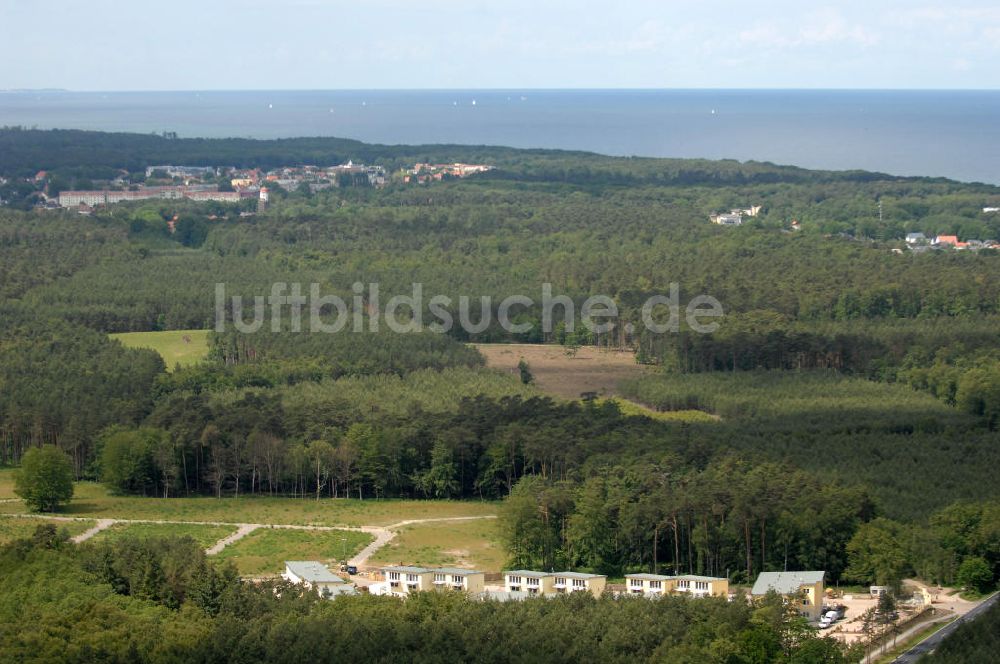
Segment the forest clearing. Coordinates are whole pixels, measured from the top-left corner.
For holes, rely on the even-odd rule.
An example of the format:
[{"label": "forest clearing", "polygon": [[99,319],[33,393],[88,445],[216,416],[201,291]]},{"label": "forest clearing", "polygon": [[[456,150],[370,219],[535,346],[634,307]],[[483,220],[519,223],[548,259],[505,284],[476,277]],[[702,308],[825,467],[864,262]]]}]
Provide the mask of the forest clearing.
[{"label": "forest clearing", "polygon": [[126,348],[142,348],[154,350],[162,357],[168,371],[173,371],[176,366],[189,366],[205,359],[208,352],[208,340],[209,330],[170,330],[168,331],[134,332],[111,334],[111,338],[120,341]]}]

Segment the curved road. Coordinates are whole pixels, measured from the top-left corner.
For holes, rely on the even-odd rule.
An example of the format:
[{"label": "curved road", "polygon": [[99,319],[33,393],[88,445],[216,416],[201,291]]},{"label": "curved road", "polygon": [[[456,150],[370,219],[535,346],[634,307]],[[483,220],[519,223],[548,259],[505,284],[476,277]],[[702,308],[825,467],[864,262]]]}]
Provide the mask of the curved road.
[{"label": "curved road", "polygon": [[942,641],[955,631],[959,625],[977,618],[998,600],[1000,594],[994,593],[993,595],[968,612],[937,632],[908,650],[893,660],[893,664],[914,664],[925,655],[934,651]]}]

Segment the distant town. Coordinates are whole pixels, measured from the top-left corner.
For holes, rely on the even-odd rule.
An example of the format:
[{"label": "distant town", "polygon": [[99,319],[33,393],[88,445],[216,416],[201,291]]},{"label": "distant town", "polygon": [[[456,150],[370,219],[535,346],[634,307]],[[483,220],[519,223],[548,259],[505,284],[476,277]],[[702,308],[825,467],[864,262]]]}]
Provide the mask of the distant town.
[{"label": "distant town", "polygon": [[439,164],[419,163],[390,177],[383,166],[349,162],[327,167],[300,165],[269,170],[179,165],[147,166],[143,182],[123,169],[116,178],[99,182],[104,186],[82,189],[60,189],[52,184],[49,172],[40,171],[32,178],[26,178],[24,183],[40,189],[35,208],[74,208],[86,215],[94,208],[118,203],[154,199],[206,201],[233,203],[257,199],[261,208],[267,205],[269,194],[277,190],[313,193],[331,188],[359,186],[381,188],[394,178],[403,184],[436,182],[448,179],[462,178],[492,170],[492,165],[459,163]]}]

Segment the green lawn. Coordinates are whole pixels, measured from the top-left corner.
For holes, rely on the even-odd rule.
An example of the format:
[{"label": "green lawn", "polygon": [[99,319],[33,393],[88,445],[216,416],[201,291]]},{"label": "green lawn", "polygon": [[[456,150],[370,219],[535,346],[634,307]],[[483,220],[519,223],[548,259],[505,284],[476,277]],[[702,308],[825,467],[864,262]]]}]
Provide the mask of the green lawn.
[{"label": "green lawn", "polygon": [[374,565],[405,564],[425,566],[451,566],[468,567],[488,572],[501,571],[506,564],[506,554],[499,540],[496,519],[419,524],[403,527],[390,543],[375,553],[371,561]]},{"label": "green lawn", "polygon": [[365,533],[345,530],[319,531],[260,528],[226,548],[215,557],[220,560],[230,560],[234,562],[241,575],[280,574],[283,570],[285,560],[318,560],[329,564],[333,570],[337,570],[336,563],[353,555],[372,541],[373,537]]},{"label": "green lawn", "polygon": [[[497,513],[498,504],[493,502],[432,500],[381,500],[286,498],[255,496],[227,497],[220,499],[209,497],[175,498],[161,498],[134,496],[112,496],[103,485],[90,482],[77,482],[74,497],[60,513],[67,516],[148,520],[199,521],[329,526],[388,525],[411,519],[492,515]],[[0,513],[26,513],[27,509],[21,501],[0,503]],[[7,472],[0,475],[0,493],[12,480]]]},{"label": "green lawn", "polygon": [[230,526],[199,525],[191,524],[119,523],[94,535],[91,541],[108,541],[120,539],[126,537],[134,537],[140,539],[190,536],[203,548],[208,548],[221,539],[230,535],[236,531],[236,527]]},{"label": "green lawn", "polygon": [[16,539],[23,539],[31,536],[39,525],[50,524],[54,525],[60,530],[65,530],[71,537],[79,534],[94,526],[94,521],[66,521],[31,517],[31,518],[0,515],[0,544],[5,544]]},{"label": "green lawn", "polygon": [[161,355],[169,372],[178,365],[185,366],[194,364],[205,359],[208,351],[208,330],[180,330],[175,331],[136,332],[113,334],[109,336],[119,341],[126,347],[135,348],[147,348],[155,351]]}]

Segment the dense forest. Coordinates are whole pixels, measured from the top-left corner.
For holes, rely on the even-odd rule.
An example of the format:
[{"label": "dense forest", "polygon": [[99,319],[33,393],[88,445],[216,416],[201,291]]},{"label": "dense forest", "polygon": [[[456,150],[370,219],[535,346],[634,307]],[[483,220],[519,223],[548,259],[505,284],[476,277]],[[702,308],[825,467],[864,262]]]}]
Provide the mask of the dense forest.
[{"label": "dense forest", "polygon": [[[3,130],[0,134],[0,171],[13,179],[45,167],[63,179],[102,177],[101,169],[136,170],[162,162],[242,166],[369,161],[396,168],[418,161],[484,161],[498,167],[489,174],[433,184],[276,193],[271,209],[251,217],[235,206],[169,200],[120,205],[84,217],[70,211],[0,209],[0,462],[15,465],[27,448],[52,442],[70,454],[77,477],[104,481],[112,491],[147,496],[264,494],[303,497],[504,499],[503,530],[512,563],[568,567],[603,571],[678,570],[750,580],[762,569],[825,568],[831,580],[896,583],[908,573],[953,583],[966,560],[980,559],[999,577],[995,468],[1000,459],[1000,258],[994,250],[908,252],[900,240],[907,231],[986,240],[1000,238],[1000,216],[981,212],[1000,200],[998,187],[863,173],[825,173],[765,164],[612,158],[576,153],[439,146],[375,146],[332,139],[194,141],[145,136]],[[112,332],[215,328],[216,283],[230,296],[267,296],[273,283],[312,285],[350,302],[353,284],[378,283],[384,298],[410,294],[414,282],[453,301],[443,308],[457,321],[459,296],[491,298],[471,319],[490,318],[480,331],[371,331],[375,301],[364,296],[361,332],[297,333],[268,317],[253,335],[232,329],[210,335],[210,357],[193,367],[166,367],[153,351],[129,350],[106,335]],[[650,370],[620,387],[626,397],[660,411],[700,409],[714,416],[705,422],[671,422],[623,413],[613,401],[556,401],[509,375],[490,371],[468,341],[528,342],[625,348]],[[642,303],[670,292],[676,283],[681,306],[700,293],[716,298],[726,311],[714,333],[653,334],[643,328]],[[613,330],[595,334],[580,325],[584,300],[596,294],[609,296],[621,313]],[[526,294],[535,304],[516,308],[515,322],[531,324],[528,332],[510,332],[496,323],[501,299]],[[754,204],[765,211],[737,229],[711,225],[709,213]],[[542,330],[542,283],[565,297],[551,331]]]}]

